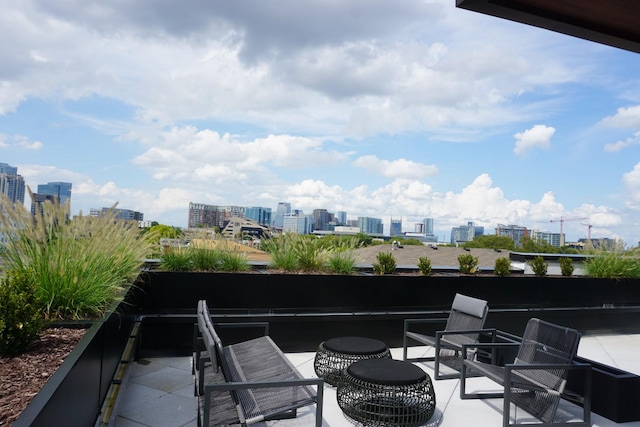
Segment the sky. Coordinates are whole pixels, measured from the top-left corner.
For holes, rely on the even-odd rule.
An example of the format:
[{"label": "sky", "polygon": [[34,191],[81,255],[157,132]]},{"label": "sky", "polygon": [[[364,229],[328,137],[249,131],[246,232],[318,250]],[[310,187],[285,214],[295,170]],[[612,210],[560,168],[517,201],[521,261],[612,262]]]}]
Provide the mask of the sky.
[{"label": "sky", "polygon": [[219,205],[275,207],[283,201],[308,214],[315,209],[346,212],[349,219],[365,216],[381,218],[388,234],[390,218],[403,220],[403,231],[414,231],[414,224],[433,217],[436,237],[448,242],[452,228],[472,222],[492,235],[498,224],[514,224],[541,231],[560,232],[561,223],[567,241],[601,237],[621,239],[633,247],[640,241],[640,54],[456,8],[454,0],[266,0],[255,2],[213,0],[113,0],[108,2],[0,0],[0,161],[16,167],[34,193],[38,185],[53,181],[72,182],[71,213],[112,206],[143,212],[146,220],[186,228],[189,202]]}]

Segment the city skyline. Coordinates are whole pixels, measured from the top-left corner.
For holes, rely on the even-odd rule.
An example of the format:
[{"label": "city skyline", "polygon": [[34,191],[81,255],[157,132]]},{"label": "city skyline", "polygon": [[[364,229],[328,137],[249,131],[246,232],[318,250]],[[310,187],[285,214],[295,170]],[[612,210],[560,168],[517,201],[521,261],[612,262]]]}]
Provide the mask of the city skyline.
[{"label": "city skyline", "polygon": [[102,4],[98,7],[75,0],[57,4],[3,1],[0,32],[6,41],[0,73],[0,161],[16,167],[32,191],[45,182],[72,182],[71,215],[110,205],[144,213],[147,220],[186,228],[189,202],[275,208],[282,200],[310,214],[317,207],[349,212],[349,216],[381,218],[387,228],[392,218],[403,218],[405,232],[424,218],[436,218],[436,236],[470,221],[491,231],[499,224],[520,224],[532,229],[560,232],[560,219],[568,242],[588,236],[618,238],[635,247],[640,239],[640,55],[572,37],[459,9],[452,0],[389,3],[381,0],[279,2],[277,7],[268,0],[250,7],[239,3],[194,0],[189,6],[165,1]]}]

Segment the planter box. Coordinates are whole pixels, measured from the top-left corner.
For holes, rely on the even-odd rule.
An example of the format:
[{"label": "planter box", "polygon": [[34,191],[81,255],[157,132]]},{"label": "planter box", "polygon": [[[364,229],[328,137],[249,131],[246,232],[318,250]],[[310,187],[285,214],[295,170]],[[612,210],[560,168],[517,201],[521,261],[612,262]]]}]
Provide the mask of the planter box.
[{"label": "planter box", "polygon": [[[592,364],[592,411],[617,423],[622,423],[634,421],[640,421],[640,407],[638,399],[640,395],[640,376],[584,358],[576,357],[575,362]],[[584,390],[583,384],[579,381],[572,381],[570,377],[567,387],[573,390]]]}]

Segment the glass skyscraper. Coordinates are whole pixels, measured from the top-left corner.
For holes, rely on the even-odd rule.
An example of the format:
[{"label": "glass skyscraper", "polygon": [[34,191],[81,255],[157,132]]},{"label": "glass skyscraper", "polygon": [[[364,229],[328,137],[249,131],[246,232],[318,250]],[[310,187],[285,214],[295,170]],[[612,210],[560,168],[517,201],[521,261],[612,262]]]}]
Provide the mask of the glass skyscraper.
[{"label": "glass skyscraper", "polygon": [[56,196],[60,204],[60,205],[64,205],[71,198],[71,194],[72,184],[67,182],[49,182],[46,184],[39,184],[37,188],[37,193],[41,195],[48,196]]}]

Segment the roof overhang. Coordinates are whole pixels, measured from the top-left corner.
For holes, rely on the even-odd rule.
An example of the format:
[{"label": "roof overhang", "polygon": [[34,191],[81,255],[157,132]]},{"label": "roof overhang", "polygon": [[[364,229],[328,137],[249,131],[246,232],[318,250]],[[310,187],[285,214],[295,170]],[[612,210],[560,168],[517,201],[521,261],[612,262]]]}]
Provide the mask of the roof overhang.
[{"label": "roof overhang", "polygon": [[457,7],[522,23],[635,52],[640,54],[640,0],[456,0]]}]

